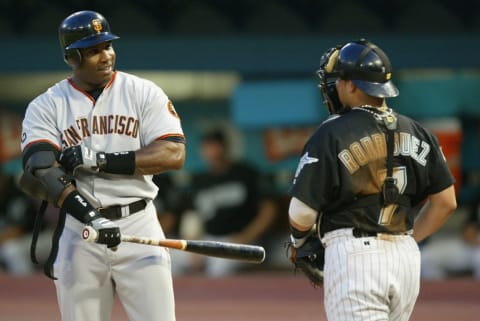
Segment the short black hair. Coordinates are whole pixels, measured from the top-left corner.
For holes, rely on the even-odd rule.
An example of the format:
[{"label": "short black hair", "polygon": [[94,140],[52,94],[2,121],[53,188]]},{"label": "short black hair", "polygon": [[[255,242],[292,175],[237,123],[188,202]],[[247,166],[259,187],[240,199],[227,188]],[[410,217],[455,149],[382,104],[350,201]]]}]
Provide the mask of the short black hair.
[{"label": "short black hair", "polygon": [[201,142],[217,142],[223,144],[221,145],[226,145],[226,137],[223,131],[222,131],[218,129],[214,129],[214,130],[209,131],[202,136],[201,138]]}]

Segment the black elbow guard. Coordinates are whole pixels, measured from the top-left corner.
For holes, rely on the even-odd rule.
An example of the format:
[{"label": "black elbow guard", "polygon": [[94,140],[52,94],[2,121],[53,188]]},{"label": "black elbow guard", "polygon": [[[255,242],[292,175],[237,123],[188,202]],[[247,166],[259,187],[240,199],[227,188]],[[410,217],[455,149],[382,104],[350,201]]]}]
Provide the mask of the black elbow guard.
[{"label": "black elbow guard", "polygon": [[74,180],[74,178],[66,173],[61,167],[56,167],[55,164],[56,159],[55,154],[51,151],[37,151],[30,155],[24,166],[24,172],[20,180],[20,188],[26,193],[30,195],[47,201],[56,206],[59,198],[62,193]]}]

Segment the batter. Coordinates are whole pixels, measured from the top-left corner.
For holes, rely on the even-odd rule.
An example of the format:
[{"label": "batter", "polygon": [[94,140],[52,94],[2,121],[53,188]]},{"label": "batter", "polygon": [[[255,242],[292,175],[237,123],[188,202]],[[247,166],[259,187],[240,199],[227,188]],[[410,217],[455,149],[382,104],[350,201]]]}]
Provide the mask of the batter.
[{"label": "batter", "polygon": [[[111,42],[119,37],[111,33],[108,22],[101,14],[91,11],[81,11],[68,16],[61,24],[59,30],[60,43],[65,60],[73,72],[71,77],[61,81],[33,100],[28,106],[23,123],[22,144],[24,167],[22,187],[31,194],[53,203],[66,213],[65,227],[59,241],[59,248],[53,271],[63,321],[101,321],[110,320],[114,295],[118,295],[131,321],[163,320],[175,321],[174,298],[168,250],[163,248],[120,242],[120,233],[158,238],[165,238],[152,202],[159,190],[152,181],[152,175],[182,167],[185,159],[185,140],[178,115],[165,93],[152,82],[120,71],[115,71],[115,52]],[[81,229],[90,224],[99,234],[99,244],[86,242],[81,239]]]},{"label": "batter", "polygon": [[[417,122],[388,108],[384,98],[398,96],[398,90],[391,81],[391,67],[389,59],[379,47],[362,39],[328,50],[321,60],[320,87],[326,104],[332,116],[318,127],[306,143],[292,186],[289,213],[292,236],[297,248],[302,246],[321,213],[320,224],[320,237],[325,248],[324,289],[325,310],[329,321],[378,320],[408,320],[414,307],[420,286],[420,253],[416,243],[436,231],[456,208],[453,180],[436,138]],[[415,219],[415,209],[427,200]]]}]

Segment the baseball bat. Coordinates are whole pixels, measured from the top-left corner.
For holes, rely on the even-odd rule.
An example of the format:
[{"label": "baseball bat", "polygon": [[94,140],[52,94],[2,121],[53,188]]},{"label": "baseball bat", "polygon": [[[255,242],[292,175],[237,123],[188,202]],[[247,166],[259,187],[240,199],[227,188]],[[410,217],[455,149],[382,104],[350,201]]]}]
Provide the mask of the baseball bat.
[{"label": "baseball bat", "polygon": [[[264,248],[260,246],[226,242],[203,240],[164,239],[156,239],[148,237],[141,237],[130,235],[121,235],[121,239],[123,242],[127,242],[158,246],[214,257],[245,261],[252,263],[262,263],[265,258],[265,252]],[[87,241],[92,242],[96,242],[98,239],[98,234],[96,230],[89,226],[86,226],[82,232],[82,238]]]}]

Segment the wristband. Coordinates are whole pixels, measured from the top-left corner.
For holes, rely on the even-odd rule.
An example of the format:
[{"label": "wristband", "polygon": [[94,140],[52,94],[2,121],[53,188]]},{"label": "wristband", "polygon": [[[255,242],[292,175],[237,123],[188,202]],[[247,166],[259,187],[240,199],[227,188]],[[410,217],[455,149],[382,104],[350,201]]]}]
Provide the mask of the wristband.
[{"label": "wristband", "polygon": [[62,205],[62,209],[64,209],[68,213],[81,222],[86,224],[90,222],[95,219],[100,217],[100,215],[90,203],[82,196],[75,190],[68,195],[65,199]]},{"label": "wristband", "polygon": [[97,157],[97,162],[99,166],[99,170],[105,172],[115,174],[133,175],[135,172],[135,151],[127,151],[125,152],[107,153],[102,155],[101,158]]},{"label": "wristband", "polygon": [[311,233],[311,228],[310,230],[302,231],[299,230],[292,226],[290,226],[291,233],[293,237],[299,239],[303,238],[307,236]]}]

